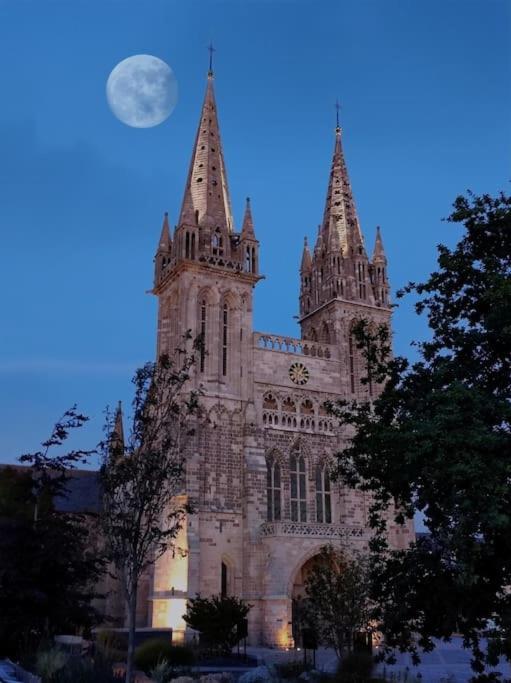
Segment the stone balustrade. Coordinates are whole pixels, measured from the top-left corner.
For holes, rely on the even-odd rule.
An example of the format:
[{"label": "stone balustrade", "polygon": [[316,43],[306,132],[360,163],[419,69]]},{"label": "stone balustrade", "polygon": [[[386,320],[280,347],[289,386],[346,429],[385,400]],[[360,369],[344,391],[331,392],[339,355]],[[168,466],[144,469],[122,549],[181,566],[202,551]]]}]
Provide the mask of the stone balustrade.
[{"label": "stone balustrade", "polygon": [[261,348],[274,351],[327,359],[334,358],[338,349],[334,346],[311,341],[266,333],[254,332],[254,344],[256,348]]},{"label": "stone balustrade", "polygon": [[369,531],[363,526],[353,526],[311,522],[295,522],[287,520],[262,523],[259,534],[263,537],[276,537],[280,536],[334,539],[362,539],[367,540],[369,537]]}]

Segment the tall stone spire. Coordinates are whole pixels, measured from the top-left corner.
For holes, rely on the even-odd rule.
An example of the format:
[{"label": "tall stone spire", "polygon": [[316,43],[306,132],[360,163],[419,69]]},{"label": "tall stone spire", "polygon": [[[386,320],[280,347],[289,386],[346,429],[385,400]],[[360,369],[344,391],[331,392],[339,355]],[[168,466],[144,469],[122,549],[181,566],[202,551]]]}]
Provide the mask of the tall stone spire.
[{"label": "tall stone spire", "polygon": [[363,244],[363,239],[355,206],[342,146],[342,130],[338,124],[335,130],[335,143],[322,226],[323,243],[332,249],[342,249],[343,255],[348,255],[351,249]]},{"label": "tall stone spire", "polygon": [[213,229],[225,230],[229,233],[233,231],[233,222],[224,160],[223,156],[214,90],[214,79],[211,62],[208,74],[206,90],[191,160],[179,221],[179,227],[186,225],[190,226],[199,225]]}]

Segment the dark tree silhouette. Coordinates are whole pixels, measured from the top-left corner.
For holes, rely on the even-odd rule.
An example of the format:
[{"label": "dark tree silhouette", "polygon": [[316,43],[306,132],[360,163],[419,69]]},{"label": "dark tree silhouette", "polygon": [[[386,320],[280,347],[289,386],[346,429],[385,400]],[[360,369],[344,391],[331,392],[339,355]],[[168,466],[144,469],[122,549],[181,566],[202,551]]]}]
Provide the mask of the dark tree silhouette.
[{"label": "dark tree silhouette", "polygon": [[116,568],[126,602],[129,634],[126,681],[132,681],[137,591],[142,574],[172,545],[186,515],[191,509],[185,495],[184,468],[186,449],[200,415],[198,392],[189,390],[187,382],[196,357],[183,349],[177,351],[174,357],[162,356],[157,363],[149,363],[137,371],[133,379],[135,389],[131,426],[126,444],[113,415],[107,418],[108,439],[101,445],[104,456],[100,475],[103,495],[102,524],[108,558]]},{"label": "dark tree silhouette", "polygon": [[[511,198],[506,194],[458,197],[448,221],[465,226],[457,247],[438,246],[438,269],[422,284],[410,283],[399,295],[412,292],[417,295],[416,312],[426,314],[431,332],[430,340],[416,344],[420,359],[411,365],[403,358],[392,358],[387,329],[372,330],[363,319],[356,328],[359,347],[365,355],[374,380],[385,383],[382,394],[371,404],[339,403],[330,410],[353,429],[353,439],[339,454],[337,473],[347,484],[373,493],[371,523],[376,532],[371,546],[378,560],[373,596],[381,603],[380,616],[388,646],[406,648],[416,655],[418,646],[431,650],[433,637],[447,638],[457,630],[473,653],[472,665],[476,672],[483,671],[485,656],[480,646],[480,632],[491,619],[509,635],[511,567]],[[430,535],[403,551],[391,553],[386,542],[387,512],[395,502],[397,522],[421,512]]]},{"label": "dark tree silhouette", "polygon": [[105,567],[94,541],[94,521],[82,514],[60,512],[56,507],[57,500],[67,497],[72,471],[77,465],[86,463],[93,451],[75,450],[61,452],[71,431],[80,428],[88,419],[73,407],[64,414],[54,427],[49,439],[44,442],[40,451],[21,456],[20,461],[29,466],[27,470],[5,468],[0,471],[0,615],[0,647],[3,654],[18,656],[36,647],[42,638],[91,626],[98,620],[99,616],[91,604],[94,597],[98,597],[94,589]]}]

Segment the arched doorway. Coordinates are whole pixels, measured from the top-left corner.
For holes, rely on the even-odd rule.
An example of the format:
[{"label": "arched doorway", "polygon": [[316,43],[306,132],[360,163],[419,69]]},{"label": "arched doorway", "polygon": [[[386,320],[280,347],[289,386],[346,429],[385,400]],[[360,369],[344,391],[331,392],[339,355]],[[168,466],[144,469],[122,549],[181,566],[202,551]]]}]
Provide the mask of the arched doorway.
[{"label": "arched doorway", "polygon": [[306,560],[296,573],[294,579],[291,593],[292,605],[292,634],[296,648],[302,646],[302,629],[305,625],[304,615],[306,607],[307,596],[306,589],[306,582],[309,575],[318,562],[321,562],[321,555],[315,554],[307,560]]}]

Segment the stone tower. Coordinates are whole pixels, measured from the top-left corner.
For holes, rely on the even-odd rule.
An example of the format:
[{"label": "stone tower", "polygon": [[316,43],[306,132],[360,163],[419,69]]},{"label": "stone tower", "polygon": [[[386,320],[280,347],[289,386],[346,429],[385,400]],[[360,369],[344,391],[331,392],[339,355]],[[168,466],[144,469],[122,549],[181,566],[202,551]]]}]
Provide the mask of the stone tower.
[{"label": "stone tower", "polygon": [[356,210],[342,147],[342,131],[338,124],[335,130],[335,142],[322,224],[321,222],[312,256],[305,240],[300,271],[300,322],[303,340],[338,345],[350,371],[345,378],[347,394],[361,397],[368,392],[371,397],[375,388],[371,385],[363,385],[360,381],[365,375],[361,356],[351,332],[354,321],[363,318],[390,326],[391,312],[386,260],[379,226],[376,232],[376,240],[372,259],[368,258]]},{"label": "stone tower", "polygon": [[[340,126],[336,128],[333,160],[324,215],[312,255],[306,242],[301,264],[300,320],[302,339],[252,330],[252,292],[259,279],[259,251],[250,202],[247,198],[241,230],[237,232],[232,212],[215,100],[213,72],[210,68],[180,214],[173,235],[165,214],[155,257],[154,293],[158,298],[157,353],[173,353],[187,330],[204,338],[204,350],[196,362],[192,382],[203,389],[201,400],[209,419],[197,432],[186,459],[186,483],[184,493],[196,511],[187,518],[173,549],[158,560],[148,586],[147,624],[155,627],[170,626],[184,637],[183,613],[188,596],[220,594],[240,596],[253,606],[249,614],[249,642],[289,647],[299,639],[295,609],[310,564],[326,542],[340,544],[346,553],[367,547],[370,533],[367,516],[369,495],[330,480],[329,472],[336,452],[346,436],[325,408],[325,402],[375,393],[379,388],[360,382],[364,368],[350,332],[355,319],[363,317],[390,325],[389,288],[382,239],[378,230],[372,260],[367,255],[355,208],[342,148]],[[390,540],[394,547],[404,547],[413,537],[413,527],[391,528]]]},{"label": "stone tower", "polygon": [[204,346],[198,365],[197,381],[214,394],[238,399],[246,394],[251,382],[250,355],[252,324],[252,288],[260,278],[258,272],[258,242],[255,235],[249,199],[246,207],[242,230],[236,233],[232,214],[214,92],[214,76],[210,69],[179,219],[171,240],[167,213],[164,220],[155,260],[154,292],[159,298],[158,354],[169,353],[179,345],[186,330],[192,330],[204,338]]}]

